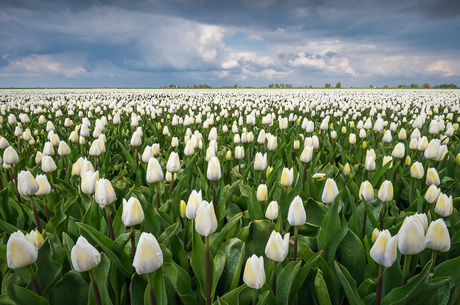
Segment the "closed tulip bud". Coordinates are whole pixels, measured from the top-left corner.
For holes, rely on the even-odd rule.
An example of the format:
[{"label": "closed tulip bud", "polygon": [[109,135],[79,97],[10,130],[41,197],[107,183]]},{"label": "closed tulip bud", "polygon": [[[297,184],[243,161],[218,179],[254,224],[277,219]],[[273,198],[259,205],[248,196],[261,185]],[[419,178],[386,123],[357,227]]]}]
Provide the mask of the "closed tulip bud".
[{"label": "closed tulip bud", "polygon": [[427,147],[424,152],[424,157],[427,159],[431,160],[435,160],[438,158],[439,154],[440,144],[441,144],[439,139],[434,139],[429,142]]},{"label": "closed tulip bud", "polygon": [[178,139],[177,137],[173,137],[171,141],[171,147],[178,147],[179,143]]},{"label": "closed tulip bud", "polygon": [[410,166],[412,162],[411,158],[409,157],[411,156],[407,156],[405,160],[405,164],[406,166]]},{"label": "closed tulip bud", "polygon": [[306,214],[302,199],[298,196],[296,196],[291,203],[289,209],[287,218],[290,225],[293,226],[300,226],[306,223]]},{"label": "closed tulip bud", "polygon": [[458,154],[457,155],[455,159],[458,166],[460,166],[460,153]]},{"label": "closed tulip bud", "polygon": [[425,196],[425,200],[430,203],[435,203],[438,199],[438,198],[441,193],[441,191],[436,185],[432,184],[426,191]]},{"label": "closed tulip bud", "polygon": [[300,141],[299,140],[295,140],[293,144],[293,148],[296,150],[300,148]]},{"label": "closed tulip bud", "polygon": [[263,128],[259,133],[257,141],[260,144],[264,144],[266,139],[266,134]]},{"label": "closed tulip bud", "polygon": [[356,134],[352,133],[349,135],[349,143],[351,144],[355,144],[356,142]]},{"label": "closed tulip bud", "polygon": [[365,168],[367,171],[371,171],[375,170],[376,166],[375,159],[373,156],[369,155],[366,157],[365,164]]},{"label": "closed tulip bud", "polygon": [[97,181],[96,180],[95,195],[95,199],[101,208],[103,208],[116,200],[116,194],[109,180],[105,179],[101,179]]},{"label": "closed tulip bud", "polygon": [[35,229],[25,235],[26,239],[33,245],[38,249],[43,245],[44,241],[42,234]]},{"label": "closed tulip bud", "polygon": [[341,129],[342,134],[346,134],[347,130],[345,126],[344,125]]},{"label": "closed tulip bud", "polygon": [[194,190],[193,190],[190,195],[188,201],[185,213],[188,219],[193,219],[196,217],[196,213],[202,202],[202,194],[201,189],[198,193]]},{"label": "closed tulip bud", "polygon": [[217,228],[218,222],[217,224],[217,219],[215,214],[213,204],[206,201],[202,201],[202,202],[196,213],[195,224],[195,228],[197,232],[201,235],[206,237],[215,232]]},{"label": "closed tulip bud", "polygon": [[66,142],[62,141],[60,141],[58,149],[58,154],[61,156],[65,156],[71,153],[71,151],[69,147]]},{"label": "closed tulip bud", "polygon": [[8,165],[13,165],[18,163],[19,161],[19,157],[15,149],[11,146],[10,146],[6,148],[3,153],[3,162]]},{"label": "closed tulip bud", "polygon": [[148,183],[156,183],[160,182],[163,178],[164,176],[162,168],[157,159],[153,157],[149,159],[148,164],[146,175],[147,184]]},{"label": "closed tulip bud", "polygon": [[414,162],[411,167],[410,170],[411,177],[412,177],[416,179],[421,179],[424,175],[424,171],[422,163],[418,162]]},{"label": "closed tulip bud", "polygon": [[268,139],[268,141],[267,148],[271,151],[276,150],[277,148],[277,137],[272,135],[270,135]]},{"label": "closed tulip bud", "polygon": [[179,156],[176,152],[172,151],[170,155],[166,166],[167,171],[171,172],[172,173],[178,173],[181,168]]},{"label": "closed tulip bud", "polygon": [[294,178],[294,173],[293,168],[289,169],[287,168],[283,168],[280,181],[283,186],[288,186],[292,185]]},{"label": "closed tulip bud", "polygon": [[374,229],[372,233],[372,243],[374,243],[380,234],[381,233],[379,229],[378,228],[374,228]]},{"label": "closed tulip bud", "polygon": [[77,131],[72,131],[68,139],[73,143],[79,142],[77,141],[79,140]]},{"label": "closed tulip bud", "polygon": [[186,210],[187,206],[184,200],[181,200],[180,203],[180,208],[179,210],[181,218],[185,219],[186,217]]},{"label": "closed tulip bud", "polygon": [[392,142],[392,137],[391,132],[390,130],[386,130],[382,139],[383,144],[384,143],[388,143]]},{"label": "closed tulip bud", "polygon": [[268,177],[271,173],[273,171],[273,167],[268,166],[266,172],[266,176]]},{"label": "closed tulip bud", "polygon": [[379,133],[383,131],[384,126],[384,122],[382,118],[378,118],[375,123],[373,129],[375,132]]},{"label": "closed tulip bud", "polygon": [[337,186],[335,182],[332,178],[328,178],[326,181],[323,191],[322,195],[322,199],[323,203],[327,204],[331,204],[334,200],[336,196],[337,196],[339,192]]},{"label": "closed tulip bud", "polygon": [[10,146],[9,143],[6,138],[0,136],[0,149],[5,149]]},{"label": "closed tulip bud", "polygon": [[72,264],[74,269],[79,272],[83,272],[91,270],[97,266],[100,262],[101,257],[99,251],[94,247],[82,236],[80,236],[77,241],[77,242],[71,251],[71,258]]},{"label": "closed tulip bud", "polygon": [[283,262],[286,257],[289,251],[289,240],[290,234],[286,233],[282,239],[281,234],[273,230],[267,243],[265,250],[265,255],[270,259],[276,262]]},{"label": "closed tulip bud", "polygon": [[263,156],[262,153],[258,152],[259,153],[256,153],[254,164],[254,169],[257,170],[264,170],[267,166],[267,154],[266,152]]},{"label": "closed tulip bud", "polygon": [[426,136],[424,136],[418,140],[418,150],[421,151],[425,151],[427,149],[428,145],[428,140]]},{"label": "closed tulip bud", "polygon": [[52,158],[52,157],[45,155],[42,157],[41,165],[42,169],[43,172],[48,173],[55,171],[57,168],[56,164]]},{"label": "closed tulip bud", "polygon": [[446,252],[450,250],[451,245],[449,232],[443,219],[441,218],[434,221],[432,221],[429,226],[425,236],[426,248],[443,252]]},{"label": "closed tulip bud", "polygon": [[229,149],[226,154],[226,160],[228,161],[232,159],[232,153]]},{"label": "closed tulip bud", "polygon": [[388,169],[392,168],[393,162],[393,158],[390,156],[384,156],[382,164],[382,166],[384,166],[388,163],[390,163],[390,167],[389,165]]},{"label": "closed tulip bud", "polygon": [[275,201],[271,201],[267,208],[267,209],[265,213],[265,217],[269,219],[274,220],[278,217],[279,210],[279,206],[277,202]]},{"label": "closed tulip bud", "polygon": [[304,146],[304,148],[300,156],[300,160],[305,163],[307,163],[311,161],[312,159],[314,147],[312,146],[306,145],[308,146]]},{"label": "closed tulip bud", "polygon": [[81,180],[81,189],[83,193],[88,194],[90,195],[95,193],[96,181],[100,180],[99,179],[99,173],[98,171],[94,172],[90,171],[88,171],[82,175]]},{"label": "closed tulip bud", "polygon": [[453,211],[453,200],[452,195],[448,197],[446,194],[441,193],[438,198],[436,204],[434,211],[439,215],[443,217],[447,217],[451,215]]},{"label": "closed tulip bud", "polygon": [[368,142],[364,141],[362,143],[362,148],[364,151],[367,147],[367,143]]},{"label": "closed tulip bud", "polygon": [[245,284],[251,288],[255,289],[259,289],[265,284],[266,278],[264,266],[263,256],[258,257],[254,254],[250,257],[249,257],[246,263],[243,276],[243,280]]},{"label": "closed tulip bud", "polygon": [[404,157],[405,153],[405,147],[403,143],[398,143],[394,148],[392,152],[392,156],[395,158],[400,159]]},{"label": "closed tulip bud", "polygon": [[123,203],[122,220],[124,224],[126,227],[131,226],[133,226],[141,223],[144,219],[144,213],[141,205],[138,199],[134,197],[132,197],[127,201],[123,197]]},{"label": "closed tulip bud", "polygon": [[425,233],[423,228],[421,224],[416,221],[413,217],[407,217],[403,223],[399,231],[398,236],[398,248],[402,254],[417,254],[425,249]]},{"label": "closed tulip bud", "polygon": [[190,139],[186,144],[184,150],[184,155],[188,156],[192,156],[194,154],[194,150],[195,148],[193,143]]},{"label": "closed tulip bud", "polygon": [[244,147],[240,146],[236,146],[235,149],[235,158],[239,160],[244,158]]},{"label": "closed tulip bud", "polygon": [[37,260],[38,256],[38,248],[34,244],[30,242],[22,232],[18,230],[17,232],[12,233],[7,243],[6,255],[7,257],[7,264],[10,269],[16,269],[24,267],[29,265],[33,263]]},{"label": "closed tulip bud", "polygon": [[385,180],[382,184],[378,192],[378,198],[383,202],[387,202],[392,200],[393,198],[393,186],[391,181]]},{"label": "closed tulip bud", "polygon": [[21,171],[18,175],[18,191],[20,195],[24,196],[33,195],[38,191],[40,187],[38,183],[30,172],[31,171]]},{"label": "closed tulip bud", "polygon": [[162,134],[166,136],[168,136],[170,134],[168,126],[164,126]]},{"label": "closed tulip bud", "polygon": [[216,157],[212,157],[209,161],[208,163],[207,176],[208,179],[213,181],[218,180],[220,179],[222,175],[221,170],[219,159]]},{"label": "closed tulip bud", "polygon": [[407,134],[405,129],[403,128],[402,127],[398,135],[398,139],[401,140],[405,140],[407,138]]},{"label": "closed tulip bud", "polygon": [[43,175],[37,175],[36,177],[36,181],[37,181],[39,185],[39,190],[34,194],[40,196],[47,195],[51,192],[51,188],[50,184],[47,179],[46,175],[42,174]]},{"label": "closed tulip bud", "polygon": [[279,127],[281,130],[286,129],[287,129],[288,125],[288,118],[281,118],[280,116],[279,121]]},{"label": "closed tulip bud", "polygon": [[153,158],[152,147],[148,145],[144,148],[144,150],[141,158],[143,162],[148,163],[150,158]]},{"label": "closed tulip bud", "polygon": [[427,174],[426,177],[426,185],[433,185],[431,184],[439,185],[440,183],[440,179],[437,172],[435,168],[428,168]]},{"label": "closed tulip bud", "polygon": [[370,255],[375,262],[386,267],[391,267],[396,259],[397,257],[397,252],[398,236],[391,237],[391,235],[388,230],[383,230],[378,236],[370,251]]},{"label": "closed tulip bud", "polygon": [[344,176],[346,176],[350,175],[351,168],[350,167],[349,163],[347,162],[343,168],[343,172]]},{"label": "closed tulip bud", "polygon": [[261,184],[258,186],[257,193],[257,200],[261,202],[266,201],[268,197],[268,193],[267,186],[265,184]]},{"label": "closed tulip bud", "polygon": [[132,146],[136,147],[141,145],[142,144],[142,140],[141,135],[138,131],[135,131],[133,134],[130,142],[131,146]]},{"label": "closed tulip bud", "polygon": [[366,180],[367,181],[362,182],[362,183],[359,190],[359,196],[362,200],[363,198],[367,201],[370,201],[374,199],[374,191],[372,186],[370,182]]},{"label": "closed tulip bud", "polygon": [[412,138],[409,144],[409,148],[412,150],[414,150],[418,149],[418,139],[416,138]]},{"label": "closed tulip bud", "polygon": [[152,144],[152,154],[153,156],[157,156],[160,152],[160,144],[156,143]]},{"label": "closed tulip bud", "polygon": [[359,137],[362,139],[367,137],[367,134],[365,129],[360,129],[359,133]]}]

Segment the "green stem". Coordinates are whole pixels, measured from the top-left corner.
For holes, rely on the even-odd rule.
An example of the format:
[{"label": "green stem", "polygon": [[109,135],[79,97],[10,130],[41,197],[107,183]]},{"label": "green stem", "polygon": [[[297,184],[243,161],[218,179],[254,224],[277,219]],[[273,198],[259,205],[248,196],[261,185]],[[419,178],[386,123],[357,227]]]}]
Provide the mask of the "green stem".
[{"label": "green stem", "polygon": [[382,202],[382,208],[380,212],[380,225],[382,231],[384,227],[384,218],[385,214],[386,204],[385,202]]},{"label": "green stem", "polygon": [[406,254],[404,260],[404,265],[403,269],[401,282],[401,286],[403,286],[406,284],[409,277],[410,262],[411,262],[412,255]]},{"label": "green stem", "polygon": [[157,205],[157,209],[160,209],[161,205],[160,198],[160,187],[159,187],[161,182],[157,183],[159,184],[155,184],[156,195]]},{"label": "green stem", "polygon": [[206,273],[206,303],[207,305],[211,305],[212,304],[211,297],[211,280],[210,261],[210,257],[209,240],[209,236],[207,236],[205,237],[206,257],[206,271],[205,269]]},{"label": "green stem", "polygon": [[31,283],[36,294],[40,296],[42,295],[42,293],[37,280],[34,274],[32,267],[32,265],[28,265],[26,268],[27,271],[29,275],[31,282]]},{"label": "green stem", "polygon": [[98,287],[93,271],[93,269],[92,269],[88,271],[91,281],[95,297],[96,303],[98,305],[102,305],[102,303],[100,293]]},{"label": "green stem", "polygon": [[112,220],[110,215],[110,211],[109,206],[106,206],[105,208],[107,217],[107,221],[109,230],[110,237],[113,242],[115,240],[114,229],[113,231]]},{"label": "green stem", "polygon": [[43,196],[43,201],[45,214],[47,221],[48,223],[50,219],[49,211],[48,210],[48,206],[46,196],[47,195]]},{"label": "green stem", "polygon": [[29,200],[30,199],[33,211],[34,217],[36,224],[37,229],[41,234],[42,232],[42,230],[40,220],[35,204],[33,197],[34,196],[29,196]]},{"label": "green stem", "polygon": [[252,298],[252,305],[256,305],[257,301],[257,289],[253,289]]},{"label": "green stem", "polygon": [[215,181],[212,181],[213,187],[213,201],[214,211],[216,214],[217,216],[217,203],[216,194],[217,182],[218,184],[217,180],[213,180]]},{"label": "green stem", "polygon": [[276,297],[276,289],[277,273],[277,263],[275,260],[274,265],[273,275],[272,288],[273,292]]},{"label": "green stem", "polygon": [[151,305],[156,305],[156,299],[154,291],[153,276],[153,272],[148,274],[147,275],[149,288],[149,292]]},{"label": "green stem", "polygon": [[379,265],[379,271],[377,287],[376,297],[375,301],[375,305],[380,305],[381,301],[382,290],[383,282],[383,277],[384,267],[383,265]]},{"label": "green stem", "polygon": [[432,265],[430,269],[430,273],[433,273],[436,261],[437,254],[437,250],[432,250],[432,255],[431,259],[432,261]]},{"label": "green stem", "polygon": [[293,261],[296,261],[297,259],[297,251],[298,235],[298,226],[295,226],[294,229],[294,242],[293,257]]},{"label": "green stem", "polygon": [[134,263],[135,251],[136,253],[135,236],[135,226],[133,226],[135,225],[131,226],[131,252],[132,260]]}]

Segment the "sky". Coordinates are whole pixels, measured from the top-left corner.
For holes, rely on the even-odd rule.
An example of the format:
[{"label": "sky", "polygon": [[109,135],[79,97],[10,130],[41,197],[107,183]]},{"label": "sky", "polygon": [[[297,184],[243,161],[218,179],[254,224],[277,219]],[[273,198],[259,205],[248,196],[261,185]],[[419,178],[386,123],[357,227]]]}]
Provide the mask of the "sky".
[{"label": "sky", "polygon": [[460,0],[309,0],[222,0],[112,0],[2,0],[0,11],[0,87],[158,87],[171,84],[180,85],[207,84],[216,87],[237,85],[266,87],[270,84],[283,83],[298,87],[308,86],[323,87],[325,83],[335,84],[341,82],[342,87],[360,87],[392,85],[460,83]]}]

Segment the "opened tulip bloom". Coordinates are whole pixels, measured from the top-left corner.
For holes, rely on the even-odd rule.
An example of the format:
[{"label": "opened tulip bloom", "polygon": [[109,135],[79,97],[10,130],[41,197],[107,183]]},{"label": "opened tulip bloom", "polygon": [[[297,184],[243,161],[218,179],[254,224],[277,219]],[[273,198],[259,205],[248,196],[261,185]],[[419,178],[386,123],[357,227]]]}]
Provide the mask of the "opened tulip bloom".
[{"label": "opened tulip bloom", "polygon": [[203,236],[207,237],[216,231],[218,225],[216,216],[214,211],[213,204],[206,201],[202,201],[202,202],[196,213],[195,224],[195,228],[198,233]]},{"label": "opened tulip bloom", "polygon": [[33,263],[37,260],[38,256],[38,249],[35,244],[30,242],[22,232],[18,230],[17,232],[12,233],[9,239],[8,239],[6,252],[8,268],[12,269],[16,269],[24,267],[29,265]]},{"label": "opened tulip bloom", "polygon": [[447,217],[451,215],[453,211],[453,200],[452,195],[450,196],[445,195],[447,194],[440,194],[437,200],[434,210],[437,214],[443,217]]},{"label": "opened tulip bloom", "polygon": [[243,280],[245,284],[251,288],[255,289],[259,289],[265,284],[266,278],[265,274],[263,256],[258,257],[254,254],[250,257],[249,257],[246,263],[243,275]]},{"label": "opened tulip bloom", "polygon": [[388,230],[383,230],[378,236],[375,242],[370,251],[370,255],[375,262],[386,267],[391,267],[396,259],[397,257],[397,248],[398,236],[396,235],[392,237]]},{"label": "opened tulip bloom", "polygon": [[266,246],[265,251],[265,255],[270,259],[276,262],[283,262],[286,257],[289,251],[289,241],[290,233],[286,233],[282,239],[281,234],[273,230],[272,232]]},{"label": "opened tulip bloom", "polygon": [[147,274],[152,272],[156,270],[162,266],[163,262],[163,254],[159,245],[155,237],[150,233],[143,232],[140,237],[137,246],[137,250],[134,258],[133,265],[135,269],[137,274]]}]

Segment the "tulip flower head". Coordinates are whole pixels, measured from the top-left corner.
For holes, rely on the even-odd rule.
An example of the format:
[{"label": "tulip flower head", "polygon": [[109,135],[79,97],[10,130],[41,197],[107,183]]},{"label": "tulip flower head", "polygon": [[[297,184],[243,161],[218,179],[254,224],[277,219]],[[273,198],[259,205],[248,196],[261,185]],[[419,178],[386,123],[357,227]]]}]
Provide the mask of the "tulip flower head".
[{"label": "tulip flower head", "polygon": [[17,232],[12,233],[9,239],[8,239],[6,252],[7,260],[7,264],[10,269],[16,269],[24,267],[29,265],[33,263],[37,260],[38,256],[38,248],[34,244],[30,242],[22,232],[18,230]]},{"label": "tulip flower head", "polygon": [[170,155],[166,166],[167,171],[171,172],[172,173],[178,173],[181,168],[179,156],[176,152],[172,151]]},{"label": "tulip flower head", "polygon": [[266,278],[264,266],[263,256],[258,257],[254,254],[250,257],[249,257],[246,263],[243,276],[243,280],[246,285],[254,289],[259,289],[265,284]]},{"label": "tulip flower head", "polygon": [[283,186],[289,186],[293,183],[294,177],[294,173],[293,168],[289,169],[287,168],[283,168],[280,181]]},{"label": "tulip flower head", "polygon": [[40,187],[38,183],[30,172],[31,171],[21,171],[18,175],[18,191],[20,195],[25,196],[33,195],[38,191]]},{"label": "tulip flower head", "polygon": [[109,180],[105,179],[101,179],[97,181],[96,180],[95,193],[95,199],[101,208],[103,208],[116,200],[116,195],[112,185]]},{"label": "tulip flower head", "polygon": [[435,168],[428,168],[428,170],[426,176],[426,185],[433,185],[431,184],[439,185],[440,183],[440,179],[438,174]]},{"label": "tulip flower head", "polygon": [[265,213],[265,217],[271,220],[274,220],[278,217],[279,209],[278,203],[275,201],[271,201],[267,208],[267,209]]},{"label": "tulip flower head", "polygon": [[391,237],[389,230],[383,230],[378,236],[370,251],[370,255],[375,262],[386,267],[391,267],[396,259],[397,257],[397,253],[398,235]]},{"label": "tulip flower head", "polygon": [[160,182],[163,178],[164,176],[163,171],[159,162],[156,158],[152,157],[151,157],[148,162],[147,172],[146,173],[146,177],[147,183],[156,183]]},{"label": "tulip flower head", "polygon": [[267,243],[265,250],[265,255],[270,259],[276,262],[282,262],[286,257],[288,253],[289,249],[289,241],[290,233],[286,233],[282,239],[281,234],[273,230]]},{"label": "tulip flower head", "polygon": [[378,198],[383,202],[388,202],[392,200],[393,198],[393,185],[391,181],[385,180],[380,187],[378,193]]},{"label": "tulip flower head", "polygon": [[426,248],[443,252],[446,252],[450,250],[451,244],[449,232],[443,219],[440,218],[435,221],[432,221],[429,226],[426,233],[425,240],[426,244]]},{"label": "tulip flower head", "polygon": [[322,195],[322,199],[323,203],[327,204],[331,204],[334,200],[335,198],[338,194],[339,193],[338,188],[336,183],[332,178],[328,178],[326,181],[323,191]]},{"label": "tulip flower head", "polygon": [[258,152],[255,157],[254,164],[254,169],[257,170],[265,170],[267,167],[267,153],[266,153],[262,155],[262,153]]},{"label": "tulip flower head", "polygon": [[302,199],[301,200],[300,196],[296,196],[291,203],[289,209],[287,218],[290,225],[293,226],[300,226],[306,223],[306,214]]},{"label": "tulip flower head", "polygon": [[217,219],[215,214],[213,204],[206,201],[202,201],[202,202],[196,213],[195,224],[195,228],[197,232],[201,235],[206,237],[215,232],[217,228],[218,222],[217,224]]},{"label": "tulip flower head", "polygon": [[219,159],[217,157],[213,157],[209,160],[208,165],[207,174],[207,178],[212,181],[218,180],[220,179],[222,175],[221,170]]},{"label": "tulip flower head", "polygon": [[80,236],[77,241],[77,242],[71,251],[71,259],[73,267],[76,271],[81,272],[89,271],[95,267],[99,264],[101,259],[99,251],[94,247],[82,236]]},{"label": "tulip flower head", "polygon": [[453,200],[452,195],[450,196],[445,195],[447,194],[440,194],[437,200],[434,210],[437,214],[443,217],[447,217],[451,215],[453,211]]},{"label": "tulip flower head", "polygon": [[196,213],[202,202],[202,191],[197,192],[196,190],[192,190],[187,203],[186,212],[185,212],[188,219],[193,219],[196,217]]},{"label": "tulip flower head", "polygon": [[268,199],[268,192],[266,184],[260,184],[257,189],[257,200],[260,202],[262,202]]},{"label": "tulip flower head", "polygon": [[425,234],[424,230],[423,225],[412,216],[408,216],[403,223],[399,231],[398,236],[398,248],[402,254],[417,254],[424,250],[426,245],[425,242]]},{"label": "tulip flower head", "polygon": [[124,224],[126,227],[131,226],[133,226],[141,223],[144,219],[144,213],[141,205],[139,200],[135,197],[132,197],[127,200],[123,198],[123,203],[122,220]]},{"label": "tulip flower head", "polygon": [[373,188],[371,184],[367,179],[366,181],[362,182],[359,191],[359,196],[362,200],[363,197],[366,201],[370,201],[374,199],[374,192]]}]

